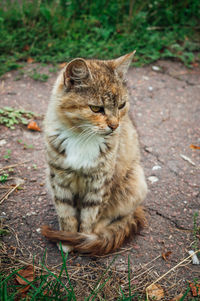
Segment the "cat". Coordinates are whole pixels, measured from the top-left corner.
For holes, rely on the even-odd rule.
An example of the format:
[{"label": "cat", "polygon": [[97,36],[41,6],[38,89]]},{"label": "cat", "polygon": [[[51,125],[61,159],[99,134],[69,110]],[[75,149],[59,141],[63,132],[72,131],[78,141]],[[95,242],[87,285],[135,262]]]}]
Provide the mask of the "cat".
[{"label": "cat", "polygon": [[53,89],[45,120],[45,131],[46,153],[48,165],[48,181],[53,197],[59,221],[60,231],[53,230],[47,226],[41,226],[42,235],[55,242],[62,242],[63,251],[67,252],[74,250],[82,253],[103,255],[115,250],[121,246],[125,239],[137,232],[139,228],[145,226],[145,215],[141,204],[147,194],[147,187],[143,170],[140,163],[140,153],[137,132],[128,115],[129,105],[125,77],[134,53],[133,52],[112,60],[88,60],[81,58],[77,58],[69,62],[59,75]]}]

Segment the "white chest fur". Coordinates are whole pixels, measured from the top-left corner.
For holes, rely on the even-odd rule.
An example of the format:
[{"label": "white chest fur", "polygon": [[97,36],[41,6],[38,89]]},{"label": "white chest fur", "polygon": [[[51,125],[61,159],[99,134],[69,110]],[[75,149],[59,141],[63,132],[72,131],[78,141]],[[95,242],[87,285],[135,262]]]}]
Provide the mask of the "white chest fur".
[{"label": "white chest fur", "polygon": [[59,140],[62,141],[62,147],[63,151],[65,148],[66,158],[64,161],[64,165],[66,165],[72,168],[77,170],[81,168],[85,168],[96,167],[94,166],[98,164],[97,159],[99,155],[100,151],[100,147],[101,149],[105,148],[104,142],[104,138],[101,136],[97,134],[92,134],[89,138],[86,134],[85,138],[81,135],[73,132],[66,129],[63,129],[59,136]]},{"label": "white chest fur", "polygon": [[87,168],[95,166],[97,162],[96,161],[99,155],[100,149],[101,144],[103,143],[102,138],[103,137],[94,136],[96,137],[93,137],[87,141],[81,141],[76,137],[70,137],[67,142],[66,149],[67,159],[66,157],[66,162],[69,166],[75,168],[73,169]]}]

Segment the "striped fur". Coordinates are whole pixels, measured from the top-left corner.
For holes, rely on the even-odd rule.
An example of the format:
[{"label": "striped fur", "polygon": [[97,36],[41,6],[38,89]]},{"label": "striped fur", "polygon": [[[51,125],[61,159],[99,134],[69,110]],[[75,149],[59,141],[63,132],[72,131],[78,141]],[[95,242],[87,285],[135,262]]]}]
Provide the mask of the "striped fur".
[{"label": "striped fur", "polygon": [[[62,243],[71,249],[90,254],[104,254],[112,251],[119,247],[125,239],[137,232],[139,227],[143,226],[145,220],[143,211],[140,206],[146,195],[147,188],[142,167],[141,168],[137,133],[128,116],[128,96],[124,80],[124,76],[132,57],[133,53],[115,60],[107,61],[76,59],[70,62],[60,74],[53,89],[52,96],[45,119],[45,130],[46,154],[48,165],[48,184],[52,194],[59,219],[60,231],[56,231],[44,226],[41,233],[51,240]],[[98,112],[92,111],[97,107]]]},{"label": "striped fur", "polygon": [[60,231],[53,230],[47,226],[42,226],[42,234],[49,239],[55,242],[61,241],[63,243],[73,247],[76,251],[90,255],[100,255],[109,253],[119,248],[125,240],[125,239],[129,238],[134,234],[138,232],[140,228],[144,226],[146,222],[144,214],[142,207],[138,207],[133,214],[124,217],[118,220],[114,221],[110,224],[104,229],[96,233],[89,234]]}]

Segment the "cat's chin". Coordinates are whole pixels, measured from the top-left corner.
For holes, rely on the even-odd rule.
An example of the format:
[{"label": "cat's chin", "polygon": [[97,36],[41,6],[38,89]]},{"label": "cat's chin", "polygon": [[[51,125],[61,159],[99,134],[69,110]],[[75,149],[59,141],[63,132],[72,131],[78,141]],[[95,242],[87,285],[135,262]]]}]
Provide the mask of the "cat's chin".
[{"label": "cat's chin", "polygon": [[114,130],[112,130],[99,134],[106,137],[108,136],[112,136],[116,134],[117,134],[118,130],[119,129],[112,131]]},{"label": "cat's chin", "polygon": [[117,131],[115,130],[114,132],[111,128],[110,130],[100,131],[98,131],[98,135],[102,136],[105,137],[103,136],[108,136],[113,134]]},{"label": "cat's chin", "polygon": [[110,131],[108,132],[100,133],[101,136],[108,136],[112,134],[114,132]]}]

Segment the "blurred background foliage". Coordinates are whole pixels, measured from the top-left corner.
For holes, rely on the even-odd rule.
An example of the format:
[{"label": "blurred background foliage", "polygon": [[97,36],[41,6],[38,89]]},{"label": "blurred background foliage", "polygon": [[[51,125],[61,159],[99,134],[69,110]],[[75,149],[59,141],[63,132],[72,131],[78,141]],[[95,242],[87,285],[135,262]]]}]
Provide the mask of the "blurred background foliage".
[{"label": "blurred background foliage", "polygon": [[137,50],[133,63],[138,66],[154,61],[160,58],[175,58],[180,60],[190,67],[199,60],[200,38],[200,0],[194,0],[115,0],[74,0],[69,1],[63,0],[34,0],[30,1],[20,0],[1,0],[0,7],[0,75],[9,70],[19,67],[20,62],[34,60],[35,62],[52,63],[64,62],[74,57],[84,57],[106,59],[117,57],[133,50]]}]

